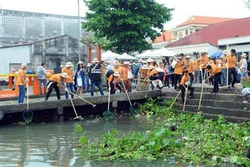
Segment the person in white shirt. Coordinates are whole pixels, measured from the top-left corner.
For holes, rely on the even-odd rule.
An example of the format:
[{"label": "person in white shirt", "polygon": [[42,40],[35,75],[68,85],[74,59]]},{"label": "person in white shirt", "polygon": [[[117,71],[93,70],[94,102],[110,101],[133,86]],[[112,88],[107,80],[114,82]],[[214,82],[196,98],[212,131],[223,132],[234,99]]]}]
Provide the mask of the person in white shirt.
[{"label": "person in white shirt", "polygon": [[41,63],[40,69],[39,70],[43,71],[42,74],[43,75],[38,76],[39,85],[40,95],[44,94],[43,93],[42,92],[42,84],[44,88],[44,93],[45,95],[46,93],[46,82],[47,84],[46,74],[45,63]]},{"label": "person in white shirt", "polygon": [[248,75],[247,70],[247,66],[248,64],[246,58],[246,54],[244,53],[240,56],[243,58],[242,63],[240,68],[241,70],[241,78],[247,77]]}]

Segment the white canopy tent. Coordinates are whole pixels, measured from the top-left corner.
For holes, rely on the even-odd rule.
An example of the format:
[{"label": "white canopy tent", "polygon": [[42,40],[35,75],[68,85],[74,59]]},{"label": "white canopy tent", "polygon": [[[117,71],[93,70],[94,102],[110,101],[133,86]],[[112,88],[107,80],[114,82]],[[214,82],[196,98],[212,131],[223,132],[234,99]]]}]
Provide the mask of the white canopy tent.
[{"label": "white canopy tent", "polygon": [[109,60],[115,60],[113,59],[120,57],[118,56],[122,56],[121,55],[114,53],[108,50],[109,51],[105,51],[107,52],[101,54],[101,59],[102,61]]},{"label": "white canopy tent", "polygon": [[149,50],[145,51],[145,52],[140,54],[136,56],[136,58],[147,59],[149,58],[154,59],[161,59],[160,55]]},{"label": "white canopy tent", "polygon": [[137,60],[137,58],[127,54],[128,53],[124,53],[118,57],[116,57],[120,60]]},{"label": "white canopy tent", "polygon": [[172,57],[176,55],[176,53],[167,49],[163,47],[163,48],[156,50],[153,51],[153,53],[160,55],[162,57]]}]

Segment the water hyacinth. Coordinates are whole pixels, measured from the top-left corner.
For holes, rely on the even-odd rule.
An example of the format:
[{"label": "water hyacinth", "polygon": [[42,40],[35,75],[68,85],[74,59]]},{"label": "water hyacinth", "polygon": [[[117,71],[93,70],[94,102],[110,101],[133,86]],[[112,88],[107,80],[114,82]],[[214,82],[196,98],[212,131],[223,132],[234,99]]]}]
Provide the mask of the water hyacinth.
[{"label": "water hyacinth", "polygon": [[[114,160],[118,159],[131,160],[164,160],[174,158],[176,163],[181,162],[185,164],[200,165],[216,165],[227,162],[250,167],[250,161],[249,157],[250,151],[250,123],[243,123],[239,124],[227,122],[222,116],[218,116],[218,121],[203,118],[202,114],[179,114],[175,112],[173,108],[169,108],[165,106],[158,106],[152,98],[147,103],[140,105],[139,109],[140,119],[144,119],[148,122],[148,119],[154,120],[154,122],[152,130],[143,132],[134,132],[124,135],[119,134],[117,130],[105,134],[101,140],[92,142],[85,137],[80,147],[77,152],[85,159],[92,160]],[[161,120],[156,120],[157,116],[161,118]],[[169,101],[165,104],[171,104]],[[150,113],[150,117],[146,116]]]}]

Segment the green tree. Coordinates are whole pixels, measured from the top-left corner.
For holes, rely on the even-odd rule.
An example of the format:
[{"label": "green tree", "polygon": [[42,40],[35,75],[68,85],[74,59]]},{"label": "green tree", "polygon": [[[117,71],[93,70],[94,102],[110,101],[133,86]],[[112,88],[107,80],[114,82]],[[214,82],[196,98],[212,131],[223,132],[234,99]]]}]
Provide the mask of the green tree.
[{"label": "green tree", "polygon": [[154,41],[156,37],[161,35],[157,29],[163,31],[164,25],[167,21],[171,20],[172,13],[173,9],[168,8],[163,5],[159,4],[153,0],[83,0],[86,4],[90,12],[87,12],[86,15],[87,22],[83,23],[83,27],[88,31],[93,31],[97,39],[101,38],[105,38],[110,42],[109,49],[115,51],[119,53],[125,52],[129,53],[135,51],[142,51],[151,48],[151,45],[147,42],[146,38],[149,38]]}]

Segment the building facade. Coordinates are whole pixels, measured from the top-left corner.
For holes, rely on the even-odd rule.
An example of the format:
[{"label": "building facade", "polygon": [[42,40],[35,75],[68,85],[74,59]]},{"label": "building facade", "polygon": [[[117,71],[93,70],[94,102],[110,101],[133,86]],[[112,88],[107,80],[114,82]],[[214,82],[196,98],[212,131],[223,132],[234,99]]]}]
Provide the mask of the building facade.
[{"label": "building facade", "polygon": [[[58,67],[62,64],[63,66],[68,61],[70,61],[76,65],[78,61],[78,40],[72,37],[67,35],[62,35],[64,36],[59,36],[25,44],[21,44],[17,45],[1,47],[0,50],[0,55],[1,59],[0,64],[0,70],[1,74],[5,74],[9,73],[11,69],[19,70],[21,63],[28,63],[28,70],[33,73],[37,67],[41,65],[41,63],[45,63],[47,68],[52,70],[56,67]],[[87,63],[87,55],[86,51],[88,50],[85,46],[81,46],[81,60]]]},{"label": "building facade", "polygon": [[[8,10],[0,9],[0,46],[7,46],[26,43],[39,40],[67,34],[74,38],[80,38],[79,32],[78,16],[72,16],[58,15],[41,13],[37,13],[21,11]],[[86,19],[81,18],[82,23]]]},{"label": "building facade", "polygon": [[201,16],[190,16],[187,21],[184,22],[172,29],[171,30],[171,42],[174,42],[179,40],[187,36],[204,28],[212,24],[223,22],[231,20],[233,20],[233,18],[223,18],[219,17]]}]

